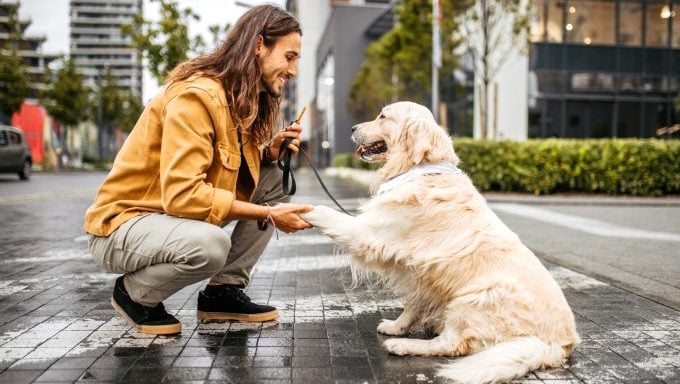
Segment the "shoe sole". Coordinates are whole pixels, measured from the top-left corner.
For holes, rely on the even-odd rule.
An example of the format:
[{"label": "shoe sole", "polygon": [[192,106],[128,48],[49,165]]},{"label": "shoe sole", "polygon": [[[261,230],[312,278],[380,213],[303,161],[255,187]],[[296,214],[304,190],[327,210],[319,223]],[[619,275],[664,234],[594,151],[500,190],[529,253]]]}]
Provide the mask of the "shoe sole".
[{"label": "shoe sole", "polygon": [[245,314],[221,312],[211,312],[197,311],[197,318],[200,320],[220,320],[229,321],[252,322],[261,322],[270,321],[275,319],[279,317],[278,310],[274,310],[269,312],[257,314]]},{"label": "shoe sole", "polygon": [[111,303],[115,311],[129,323],[134,328],[139,332],[148,334],[159,335],[166,335],[177,334],[181,332],[181,324],[157,325],[140,325],[134,322],[126,313],[116,302],[112,297]]}]

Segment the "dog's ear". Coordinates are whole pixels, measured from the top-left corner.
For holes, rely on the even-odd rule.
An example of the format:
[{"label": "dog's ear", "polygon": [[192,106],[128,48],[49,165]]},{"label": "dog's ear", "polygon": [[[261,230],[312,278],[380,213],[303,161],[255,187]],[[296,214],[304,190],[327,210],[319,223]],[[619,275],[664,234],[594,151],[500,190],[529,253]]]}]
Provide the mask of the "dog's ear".
[{"label": "dog's ear", "polygon": [[442,128],[437,125],[435,121],[429,118],[418,116],[409,117],[402,128],[398,139],[400,148],[412,164],[419,164],[423,162],[433,162],[447,160],[458,164],[458,159],[454,153],[452,143],[450,138]]}]

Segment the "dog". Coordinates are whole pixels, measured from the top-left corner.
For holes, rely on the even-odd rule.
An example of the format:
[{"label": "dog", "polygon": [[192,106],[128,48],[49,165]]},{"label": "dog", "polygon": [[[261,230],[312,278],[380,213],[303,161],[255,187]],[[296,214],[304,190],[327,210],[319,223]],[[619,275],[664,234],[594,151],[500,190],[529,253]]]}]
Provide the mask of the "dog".
[{"label": "dog", "polygon": [[405,300],[403,313],[395,320],[384,320],[376,327],[379,334],[405,336],[413,326],[420,325],[438,335],[432,339],[390,338],[383,345],[391,354],[404,355],[464,357],[441,367],[436,374],[460,383],[498,383],[521,377],[533,370],[561,365],[580,341],[572,312],[559,286],[539,260],[492,211],[466,174],[458,169],[459,159],[455,153],[452,141],[443,128],[437,125],[428,108],[411,102],[398,102],[384,107],[376,119],[353,126],[351,139],[358,145],[356,155],[366,162],[383,162],[371,187],[374,196],[360,208],[360,212],[355,218],[324,206],[318,206],[301,216],[351,255],[351,265],[355,279],[364,274],[377,276]]}]

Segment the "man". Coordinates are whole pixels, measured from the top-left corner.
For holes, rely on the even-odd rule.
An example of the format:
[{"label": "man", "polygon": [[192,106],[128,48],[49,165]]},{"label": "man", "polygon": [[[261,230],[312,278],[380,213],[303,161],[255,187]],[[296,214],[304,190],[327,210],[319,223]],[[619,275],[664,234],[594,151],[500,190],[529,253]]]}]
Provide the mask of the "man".
[{"label": "man", "polygon": [[[252,303],[243,290],[249,281],[251,270],[266,246],[275,227],[284,232],[292,232],[311,227],[297,215],[311,210],[311,206],[277,203],[288,200],[281,190],[281,172],[271,163],[278,157],[280,144],[287,137],[293,138],[289,148],[297,153],[301,126],[294,124],[272,136],[279,112],[279,100],[286,81],[297,74],[301,32],[299,24],[290,14],[275,6],[256,6],[241,17],[222,44],[212,52],[181,64],[170,74],[165,87],[147,106],[115,159],[113,168],[100,187],[94,203],[86,212],[84,228],[90,234],[89,247],[96,263],[108,271],[124,274],[116,280],[112,300],[114,309],[140,332],[155,334],[173,334],[181,331],[181,323],[164,309],[162,301],[188,285],[210,278],[207,287],[198,294],[198,318],[266,322],[279,316],[274,307]],[[230,238],[220,226],[231,220],[239,220]],[[269,223],[265,230],[259,230],[257,221]]]}]

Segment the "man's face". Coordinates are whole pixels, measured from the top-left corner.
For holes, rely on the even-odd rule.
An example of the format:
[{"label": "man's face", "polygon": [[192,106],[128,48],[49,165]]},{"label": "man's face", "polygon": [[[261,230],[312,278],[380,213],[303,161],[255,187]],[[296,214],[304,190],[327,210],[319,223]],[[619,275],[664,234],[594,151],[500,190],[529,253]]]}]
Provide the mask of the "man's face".
[{"label": "man's face", "polygon": [[299,33],[291,33],[290,34],[280,37],[276,43],[269,49],[261,43],[258,44],[259,53],[258,58],[262,75],[262,84],[271,96],[276,97],[281,97],[285,82],[290,78],[296,76],[297,72],[297,64],[300,56],[301,38]]}]

